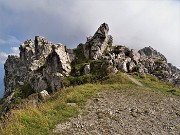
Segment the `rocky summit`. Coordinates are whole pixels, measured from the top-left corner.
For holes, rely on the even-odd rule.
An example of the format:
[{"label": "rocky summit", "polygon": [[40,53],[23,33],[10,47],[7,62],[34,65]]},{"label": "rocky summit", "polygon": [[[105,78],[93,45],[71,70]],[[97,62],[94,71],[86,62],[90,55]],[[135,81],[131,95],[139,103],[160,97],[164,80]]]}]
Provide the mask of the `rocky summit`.
[{"label": "rocky summit", "polygon": [[180,133],[179,127],[180,119],[180,110],[179,106],[180,100],[180,70],[168,62],[164,55],[149,46],[138,51],[129,48],[123,45],[114,45],[112,36],[108,34],[109,30],[108,24],[102,23],[93,36],[88,36],[86,43],[80,43],[75,49],[69,49],[64,45],[59,43],[55,44],[50,42],[41,36],[35,36],[34,40],[31,39],[21,43],[19,48],[20,52],[19,56],[9,55],[4,65],[5,73],[4,81],[5,85],[5,92],[4,96],[0,101],[0,134],[4,135],[15,134],[54,134],[58,133],[63,134],[77,135],[82,134],[99,134],[116,135],[120,134],[135,135],[143,134],[152,135],[170,134],[175,135]]},{"label": "rocky summit", "polygon": [[[41,36],[35,36],[34,40],[30,39],[21,44],[19,48],[20,52],[20,57],[16,56],[10,55],[6,61],[4,66],[5,72],[4,83],[5,81],[5,93],[4,97],[8,96],[12,93],[19,87],[28,83],[36,93],[46,90],[53,92],[59,90],[63,87],[62,85],[62,81],[65,76],[75,75],[80,77],[81,72],[76,69],[75,73],[72,72],[74,68],[72,63],[76,63],[78,58],[80,61],[82,58],[87,60],[96,61],[100,60],[106,62],[106,68],[104,72],[108,70],[108,72],[115,72],[119,71],[126,72],[139,72],[143,76],[147,74],[151,74],[155,76],[159,79],[173,83],[178,86],[180,86],[180,70],[171,64],[167,63],[167,59],[162,54],[151,47],[146,47],[138,51],[128,48],[122,45],[114,45],[112,36],[108,34],[109,28],[108,24],[104,23],[100,25],[100,26],[93,36],[88,36],[85,44],[80,44],[74,49],[68,49],[65,45],[61,44],[54,44],[50,42]],[[86,62],[81,69],[83,68],[83,74],[88,74],[93,72],[93,66],[90,62]]]}]

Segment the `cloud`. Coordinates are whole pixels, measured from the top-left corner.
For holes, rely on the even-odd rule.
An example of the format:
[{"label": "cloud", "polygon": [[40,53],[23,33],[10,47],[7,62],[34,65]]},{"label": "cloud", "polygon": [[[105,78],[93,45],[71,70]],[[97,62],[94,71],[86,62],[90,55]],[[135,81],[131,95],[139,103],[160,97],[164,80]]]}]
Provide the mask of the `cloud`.
[{"label": "cloud", "polygon": [[8,53],[10,54],[4,52],[0,52],[0,64],[4,64],[6,60],[8,57],[8,55],[14,55],[19,56],[19,51],[15,49],[17,48],[15,47],[11,47],[12,51],[12,53]]},{"label": "cloud", "polygon": [[18,46],[20,42],[15,36],[9,35],[5,35],[1,33],[0,34],[0,64],[4,64],[9,54],[10,55],[18,55],[19,53],[19,48],[14,45],[17,45]]},{"label": "cloud", "polygon": [[1,52],[0,53],[0,57],[3,58],[7,58],[8,56],[8,54]]},{"label": "cloud", "polygon": [[0,64],[4,64],[4,63],[8,56],[9,55],[3,52],[0,52]]},{"label": "cloud", "polygon": [[4,52],[0,52],[0,64],[4,64],[6,60],[8,57],[8,55],[17,55],[18,57],[19,53],[19,48],[17,47],[11,47],[10,50],[11,48],[11,53],[9,53],[9,54]]},{"label": "cloud", "polygon": [[42,0],[19,0],[15,2],[14,0],[0,0],[0,15],[1,19],[0,24],[0,70],[3,71],[3,64],[9,54],[17,54],[18,52],[19,43],[30,38],[34,39],[34,36],[39,35],[46,37],[49,40],[55,43],[60,42],[67,45],[70,48],[76,47],[80,43],[84,43],[86,39],[86,36],[93,35],[101,23],[105,22],[109,24],[110,29],[110,33],[113,37],[115,44],[122,44],[137,50],[147,46],[151,46],[166,56],[168,61],[180,68],[180,1],[176,0],[163,0],[159,1],[151,0],[89,0]]},{"label": "cloud", "polygon": [[10,49],[12,50],[12,54],[17,54],[15,55],[19,54],[19,48],[17,47],[11,47]]},{"label": "cloud", "polygon": [[[34,38],[35,35],[40,35],[44,36],[49,40],[53,42],[60,42],[65,44],[69,47],[76,47],[80,42],[84,43],[87,35],[93,35],[94,33],[101,23],[106,22],[109,24],[110,29],[110,33],[113,37],[116,44],[123,44],[131,48],[140,49],[146,46],[151,46],[156,49],[167,57],[168,61],[172,63],[180,68],[180,61],[176,58],[180,58],[180,1],[169,0],[157,1],[150,1],[146,0],[142,1],[137,0],[131,1],[119,0],[78,0],[74,1],[66,0],[52,0],[54,1],[46,0],[20,0],[14,3],[14,0],[0,0],[0,14],[1,18],[0,25],[0,33],[4,32],[15,37],[23,41],[29,38]],[[4,41],[0,39],[0,43]]]}]

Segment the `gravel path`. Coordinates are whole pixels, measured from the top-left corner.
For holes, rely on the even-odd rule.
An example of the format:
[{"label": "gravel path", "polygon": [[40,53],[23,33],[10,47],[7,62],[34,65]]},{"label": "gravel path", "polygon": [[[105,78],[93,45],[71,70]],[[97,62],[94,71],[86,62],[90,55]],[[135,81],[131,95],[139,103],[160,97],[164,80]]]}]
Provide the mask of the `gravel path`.
[{"label": "gravel path", "polygon": [[58,124],[54,130],[54,132],[63,134],[68,135],[180,135],[180,98],[173,96],[165,96],[161,94],[146,91],[134,90],[113,90],[97,94],[97,97],[92,100],[89,100],[84,108],[77,117],[71,118],[68,122],[64,123]]},{"label": "gravel path", "polygon": [[137,85],[139,86],[143,86],[143,84],[131,76],[129,75],[127,75],[129,79]]}]

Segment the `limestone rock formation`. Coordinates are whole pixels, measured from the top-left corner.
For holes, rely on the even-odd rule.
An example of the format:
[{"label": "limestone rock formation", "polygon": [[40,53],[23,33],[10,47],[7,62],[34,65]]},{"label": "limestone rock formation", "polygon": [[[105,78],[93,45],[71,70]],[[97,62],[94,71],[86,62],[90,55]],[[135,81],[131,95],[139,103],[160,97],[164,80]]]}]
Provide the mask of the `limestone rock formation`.
[{"label": "limestone rock formation", "polygon": [[48,41],[43,37],[39,36],[35,36],[35,40],[28,40],[21,44],[19,50],[20,48],[20,57],[16,56],[9,56],[5,63],[4,67],[5,69],[5,96],[7,96],[17,88],[21,85],[28,84],[32,85],[30,86],[36,91],[34,92],[39,92],[45,89],[50,89],[50,91],[55,91],[61,88],[61,80],[62,76],[64,76],[69,75],[69,74],[71,70],[70,62],[71,62],[70,58],[65,46],[61,44],[53,44]]},{"label": "limestone rock formation", "polygon": [[[116,73],[117,71],[128,72],[138,72],[143,75],[147,73],[151,74],[162,80],[174,83],[178,86],[180,86],[180,70],[168,62],[164,55],[161,54],[151,47],[146,47],[138,51],[138,52],[125,46],[121,45],[114,45],[112,36],[108,35],[109,27],[106,23],[102,23],[93,36],[88,37],[85,44],[80,44],[74,49],[67,49],[65,45],[59,44],[54,44],[50,42],[41,36],[36,36],[34,40],[28,40],[21,44],[19,48],[20,50],[20,57],[16,56],[9,56],[4,66],[5,70],[5,97],[8,96],[19,87],[25,84],[29,84],[34,90],[37,94],[43,90],[49,90],[48,92],[56,91],[62,88],[62,81],[64,76],[74,75],[78,76],[86,74],[95,74],[101,72],[105,75],[105,72],[112,72]],[[79,65],[83,65],[83,67],[79,69]],[[74,64],[80,64],[77,66]],[[76,72],[73,75],[72,72]]]},{"label": "limestone rock formation", "polygon": [[87,38],[87,41],[84,46],[84,54],[86,58],[95,59],[93,60],[99,59],[102,55],[104,51],[107,47],[108,45],[112,44],[113,40],[111,35],[108,35],[109,27],[106,23],[103,23],[98,29],[94,35],[94,36],[91,37],[91,36]]}]

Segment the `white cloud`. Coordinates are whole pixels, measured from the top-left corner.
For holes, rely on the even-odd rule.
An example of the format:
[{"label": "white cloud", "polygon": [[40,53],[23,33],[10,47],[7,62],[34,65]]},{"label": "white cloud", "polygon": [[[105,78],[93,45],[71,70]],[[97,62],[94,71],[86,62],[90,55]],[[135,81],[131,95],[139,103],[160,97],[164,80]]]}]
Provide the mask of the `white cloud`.
[{"label": "white cloud", "polygon": [[3,52],[0,52],[0,64],[4,64],[4,63],[8,56],[9,55]]},{"label": "white cloud", "polygon": [[10,49],[12,50],[12,54],[19,54],[19,48],[17,47],[11,47]]},{"label": "white cloud", "polygon": [[4,52],[0,52],[0,64],[4,64],[6,60],[8,57],[8,55],[17,55],[18,57],[19,53],[19,48],[17,47],[11,47],[11,53],[9,53],[9,54]]},{"label": "white cloud", "polygon": [[7,58],[8,56],[9,55],[3,52],[0,52],[0,58]]},{"label": "white cloud", "polygon": [[1,18],[0,25],[0,32],[10,31],[18,33],[18,36],[25,40],[28,38],[34,38],[35,35],[41,35],[54,42],[60,42],[64,43],[69,47],[74,47],[81,42],[85,42],[86,36],[94,34],[94,33],[101,23],[106,22],[109,24],[110,29],[110,33],[113,37],[116,44],[123,44],[131,48],[138,49],[142,48],[146,46],[151,46],[156,49],[167,57],[168,61],[172,63],[180,68],[180,62],[178,58],[180,58],[180,1],[168,0],[159,1],[137,0],[108,0],[78,0],[74,1],[66,0],[55,0],[51,1],[47,0],[19,0],[15,4],[13,0],[1,0],[0,4],[4,6],[6,10],[0,9],[0,14]]}]

